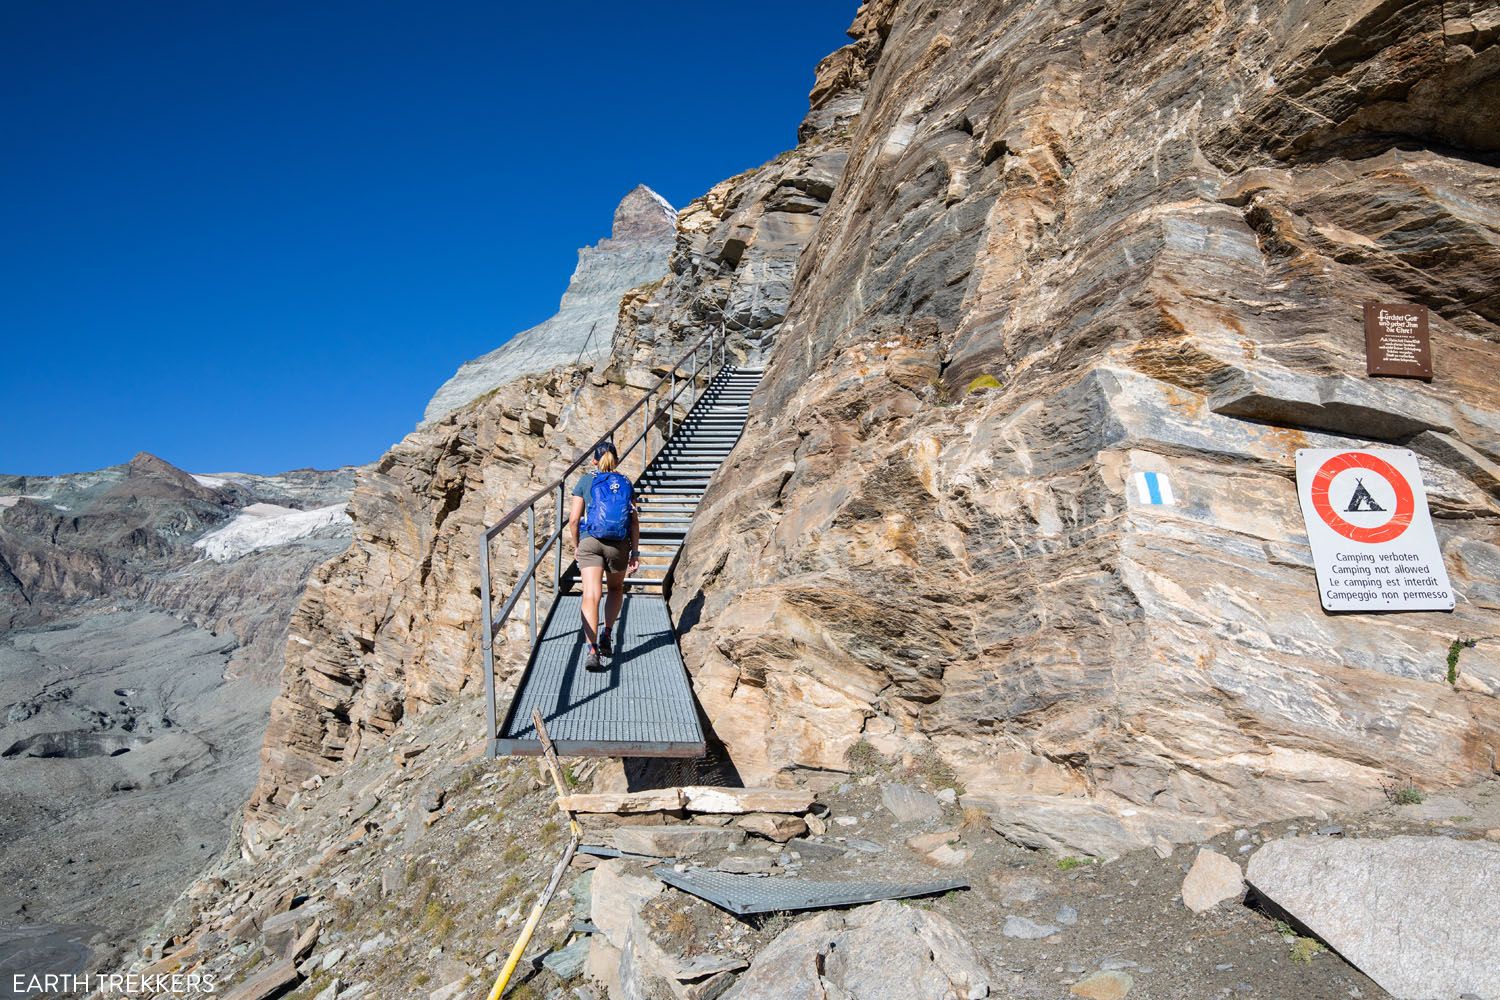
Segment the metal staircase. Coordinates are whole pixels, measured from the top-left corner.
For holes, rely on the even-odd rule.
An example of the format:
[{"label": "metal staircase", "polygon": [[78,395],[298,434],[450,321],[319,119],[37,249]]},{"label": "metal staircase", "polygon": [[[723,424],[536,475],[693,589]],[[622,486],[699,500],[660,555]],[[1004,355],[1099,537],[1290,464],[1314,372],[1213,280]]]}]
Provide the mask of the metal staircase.
[{"label": "metal staircase", "polygon": [[[712,478],[741,435],[761,370],[729,365],[722,328],[704,336],[598,440],[611,440],[639,414],[643,431],[619,450],[621,472],[639,447],[640,472],[635,481],[640,525],[640,566],[627,581],[627,595],[616,629],[616,650],[603,671],[586,671],[579,616],[581,598],[576,564],[563,565],[566,496],[576,474],[593,452],[593,445],[581,452],[558,478],[483,532],[479,551],[482,607],[481,631],[486,699],[487,755],[541,753],[541,743],[531,721],[533,709],[539,711],[558,753],[565,755],[696,757],[705,754],[703,733],[666,602],[673,570],[699,502]],[[504,640],[504,626],[524,599],[529,607],[529,659],[501,718],[493,649]],[[499,614],[494,614],[490,563],[493,545],[506,529],[516,527],[525,519],[530,560],[521,568]],[[549,588],[538,572],[550,553],[553,566]],[[550,605],[539,630],[536,614],[542,597]],[[661,439],[656,452],[651,450],[653,432]],[[538,522],[547,538],[537,545]]]},{"label": "metal staircase", "polygon": [[628,586],[661,587],[674,565],[699,502],[711,478],[737,442],[747,420],[749,399],[761,377],[761,370],[726,366],[719,371],[683,420],[669,429],[669,438],[636,481],[640,527],[640,567],[636,576],[626,578]]}]

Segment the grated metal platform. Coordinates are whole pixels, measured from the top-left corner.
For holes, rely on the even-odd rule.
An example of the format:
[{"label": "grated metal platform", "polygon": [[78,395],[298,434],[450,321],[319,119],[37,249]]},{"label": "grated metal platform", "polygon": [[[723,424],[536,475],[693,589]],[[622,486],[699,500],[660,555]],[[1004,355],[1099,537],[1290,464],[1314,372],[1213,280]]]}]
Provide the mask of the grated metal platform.
[{"label": "grated metal platform", "polygon": [[663,883],[699,897],[732,913],[741,915],[772,912],[830,908],[893,899],[925,896],[968,887],[969,883],[963,879],[911,882],[862,881],[832,882],[795,878],[732,874],[705,868],[691,868],[682,872],[664,864],[650,870]]},{"label": "grated metal platform", "polygon": [[541,751],[531,719],[533,708],[540,709],[549,736],[561,756],[620,756],[697,757],[705,755],[704,736],[665,600],[657,594],[627,593],[614,636],[615,651],[603,671],[589,672],[584,668],[585,648],[580,627],[580,595],[563,594],[551,610],[509,710],[497,734],[497,749],[504,754],[535,755]]}]

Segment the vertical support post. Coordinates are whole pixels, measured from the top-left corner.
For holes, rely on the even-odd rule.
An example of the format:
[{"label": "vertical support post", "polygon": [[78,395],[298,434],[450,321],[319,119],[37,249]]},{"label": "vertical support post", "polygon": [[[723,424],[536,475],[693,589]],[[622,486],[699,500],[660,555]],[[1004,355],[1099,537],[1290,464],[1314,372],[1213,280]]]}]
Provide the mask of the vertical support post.
[{"label": "vertical support post", "polygon": [[649,437],[651,425],[651,394],[649,391],[645,398],[643,410],[642,459],[641,473],[643,477],[650,460],[650,446]]},{"label": "vertical support post", "polygon": [[534,711],[532,721],[543,747],[544,757],[559,797],[559,808],[569,820],[570,838],[558,863],[554,868],[550,880],[538,898],[487,999],[498,1000],[502,997],[517,966],[527,947],[546,908],[556,893],[562,877],[581,842],[582,830],[574,816],[563,803],[566,789],[554,749],[547,735],[539,712]]},{"label": "vertical support post", "polygon": [[496,736],[497,728],[495,680],[493,662],[493,612],[491,604],[491,588],[489,558],[490,541],[487,530],[481,526],[480,564],[481,590],[481,632],[487,727],[485,737],[485,755],[490,758],[496,757]]},{"label": "vertical support post", "polygon": [[676,367],[674,366],[671,375],[671,392],[669,398],[670,402],[668,407],[669,427],[668,437],[675,435],[675,411],[677,404],[677,380]]},{"label": "vertical support post", "polygon": [[535,502],[528,507],[528,547],[530,555],[528,562],[529,575],[530,633],[531,644],[534,649],[537,638],[537,594],[535,564],[537,560],[535,517]]},{"label": "vertical support post", "polygon": [[555,559],[553,599],[555,600],[560,593],[564,539],[563,531],[565,498],[565,481],[559,483],[556,501],[556,510],[555,529],[558,535],[554,553]]}]

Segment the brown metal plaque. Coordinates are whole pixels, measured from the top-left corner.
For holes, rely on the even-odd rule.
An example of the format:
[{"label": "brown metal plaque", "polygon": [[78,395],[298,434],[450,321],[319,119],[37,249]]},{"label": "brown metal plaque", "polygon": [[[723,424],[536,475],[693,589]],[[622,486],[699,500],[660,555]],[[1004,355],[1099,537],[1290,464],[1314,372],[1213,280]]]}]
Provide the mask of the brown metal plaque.
[{"label": "brown metal plaque", "polygon": [[1433,375],[1427,308],[1419,305],[1366,303],[1364,307],[1364,318],[1368,375],[1430,379]]}]

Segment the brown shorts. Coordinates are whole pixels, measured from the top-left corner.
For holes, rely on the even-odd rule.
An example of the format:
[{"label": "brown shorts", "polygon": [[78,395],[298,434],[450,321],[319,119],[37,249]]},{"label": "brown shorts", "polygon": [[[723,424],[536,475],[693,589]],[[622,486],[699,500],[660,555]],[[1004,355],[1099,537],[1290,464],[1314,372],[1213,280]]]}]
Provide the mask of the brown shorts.
[{"label": "brown shorts", "polygon": [[606,540],[584,535],[580,540],[577,548],[576,559],[580,568],[604,567],[611,574],[626,572],[629,563],[628,541]]}]

